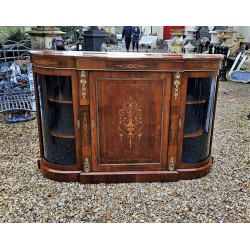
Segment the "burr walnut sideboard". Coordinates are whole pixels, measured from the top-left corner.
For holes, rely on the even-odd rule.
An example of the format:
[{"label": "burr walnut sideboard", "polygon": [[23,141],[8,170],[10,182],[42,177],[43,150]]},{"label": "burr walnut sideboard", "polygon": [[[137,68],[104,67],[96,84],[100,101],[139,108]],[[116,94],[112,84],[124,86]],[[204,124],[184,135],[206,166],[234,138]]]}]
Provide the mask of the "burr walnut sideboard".
[{"label": "burr walnut sideboard", "polygon": [[82,183],[121,182],[152,182],[177,181],[181,179],[188,179],[199,178],[209,173],[212,165],[211,147],[218,83],[218,76],[222,59],[222,55],[210,55],[206,54],[186,55],[155,53],[118,53],[55,51],[31,51],[31,58],[33,69],[37,108],[37,114],[40,142],[40,157],[37,163],[44,175],[48,178],[60,181],[78,181]]}]

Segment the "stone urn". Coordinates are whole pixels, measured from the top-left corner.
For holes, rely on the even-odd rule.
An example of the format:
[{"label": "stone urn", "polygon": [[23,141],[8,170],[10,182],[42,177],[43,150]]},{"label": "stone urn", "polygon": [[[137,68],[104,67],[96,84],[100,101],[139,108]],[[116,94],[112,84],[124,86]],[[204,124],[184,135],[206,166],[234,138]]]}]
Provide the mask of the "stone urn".
[{"label": "stone urn", "polygon": [[192,41],[188,41],[188,45],[187,43],[184,47],[185,51],[185,54],[193,54],[195,47],[191,42]]},{"label": "stone urn", "polygon": [[209,34],[211,35],[211,39],[210,44],[216,45],[221,43],[220,42],[218,36],[218,32],[216,31],[210,31]]},{"label": "stone urn", "polygon": [[172,29],[171,28],[170,33],[174,38],[173,37],[172,42],[171,51],[174,53],[182,53],[183,44],[181,40],[181,37],[184,35],[185,31],[184,29]]},{"label": "stone urn", "polygon": [[195,48],[195,47],[192,43],[192,42],[194,39],[194,32],[196,31],[195,29],[190,27],[190,28],[187,29],[186,32],[187,33],[186,38],[187,43],[184,47],[185,53],[188,54],[192,54]]},{"label": "stone urn", "polygon": [[236,31],[234,30],[229,29],[227,30],[216,30],[217,34],[217,37],[222,40],[222,46],[223,46],[227,45],[227,40],[232,38],[234,33],[236,33]]}]

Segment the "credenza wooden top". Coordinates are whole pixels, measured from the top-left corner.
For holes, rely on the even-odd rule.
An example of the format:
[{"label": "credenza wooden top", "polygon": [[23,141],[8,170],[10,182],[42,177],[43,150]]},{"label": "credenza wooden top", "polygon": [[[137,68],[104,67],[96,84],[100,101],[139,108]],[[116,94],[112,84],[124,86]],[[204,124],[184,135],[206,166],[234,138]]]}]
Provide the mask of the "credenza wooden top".
[{"label": "credenza wooden top", "polygon": [[43,50],[41,51],[31,51],[31,60],[34,67],[57,68],[68,68],[80,70],[138,70],[143,71],[147,70],[166,71],[184,71],[197,70],[212,71],[220,69],[220,63],[223,58],[223,55],[217,54],[176,54],[160,53],[116,52],[106,52],[84,51],[65,51]]}]

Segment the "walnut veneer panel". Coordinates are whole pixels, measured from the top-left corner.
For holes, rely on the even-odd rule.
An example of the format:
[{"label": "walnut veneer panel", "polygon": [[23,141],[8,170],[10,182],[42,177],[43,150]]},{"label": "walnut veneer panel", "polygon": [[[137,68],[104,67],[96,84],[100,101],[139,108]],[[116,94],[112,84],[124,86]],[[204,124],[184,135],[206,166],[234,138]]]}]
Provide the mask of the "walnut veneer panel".
[{"label": "walnut veneer panel", "polygon": [[136,73],[131,77],[131,73],[102,73],[98,72],[91,75],[91,101],[90,105],[97,107],[92,110],[92,121],[95,122],[97,129],[93,130],[92,138],[96,138],[96,146],[93,142],[92,152],[95,152],[96,156],[93,162],[93,169],[99,170],[141,169],[146,169],[150,168],[157,169],[164,169],[166,165],[166,158],[163,154],[163,148],[167,141],[168,134],[166,132],[168,129],[169,103],[171,91],[171,73],[167,78],[166,74],[147,73],[143,75]]}]

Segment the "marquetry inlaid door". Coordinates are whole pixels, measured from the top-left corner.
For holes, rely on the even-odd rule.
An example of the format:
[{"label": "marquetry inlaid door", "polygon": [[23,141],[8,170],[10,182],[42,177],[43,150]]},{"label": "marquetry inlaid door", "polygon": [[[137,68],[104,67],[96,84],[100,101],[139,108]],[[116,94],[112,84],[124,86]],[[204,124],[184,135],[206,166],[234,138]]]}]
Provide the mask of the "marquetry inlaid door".
[{"label": "marquetry inlaid door", "polygon": [[92,160],[91,164],[92,171],[152,170],[157,170],[166,169],[167,163],[168,135],[170,100],[172,74],[163,73],[143,72],[143,75],[139,72],[89,72],[90,96],[90,110],[91,130]]}]

